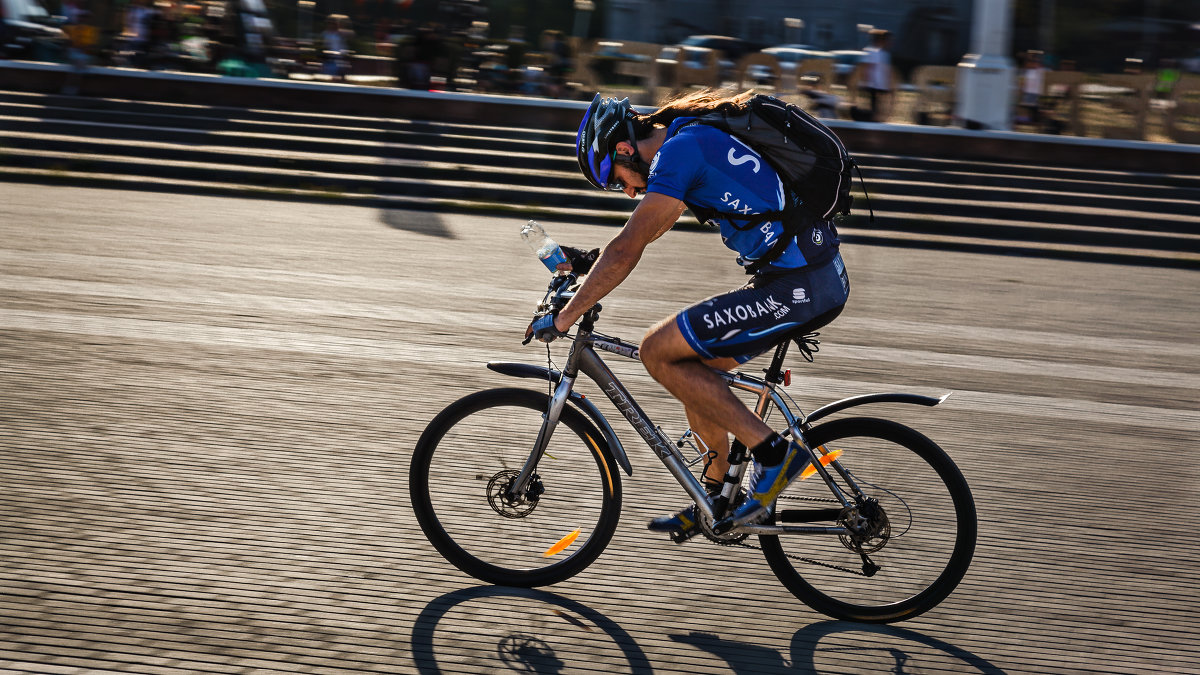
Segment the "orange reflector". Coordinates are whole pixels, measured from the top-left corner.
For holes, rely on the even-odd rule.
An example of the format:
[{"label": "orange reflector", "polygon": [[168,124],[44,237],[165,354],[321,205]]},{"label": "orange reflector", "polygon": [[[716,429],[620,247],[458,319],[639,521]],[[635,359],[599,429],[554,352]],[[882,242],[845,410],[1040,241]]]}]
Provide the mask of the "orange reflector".
[{"label": "orange reflector", "polygon": [[543,553],[543,557],[550,557],[565,550],[581,533],[581,529],[576,529],[564,537]]},{"label": "orange reflector", "polygon": [[[833,461],[839,458],[844,452],[840,449],[834,449],[821,456],[819,460],[822,466],[827,466]],[[800,478],[802,480],[809,478],[816,473],[816,467],[810,463],[802,472]]]}]

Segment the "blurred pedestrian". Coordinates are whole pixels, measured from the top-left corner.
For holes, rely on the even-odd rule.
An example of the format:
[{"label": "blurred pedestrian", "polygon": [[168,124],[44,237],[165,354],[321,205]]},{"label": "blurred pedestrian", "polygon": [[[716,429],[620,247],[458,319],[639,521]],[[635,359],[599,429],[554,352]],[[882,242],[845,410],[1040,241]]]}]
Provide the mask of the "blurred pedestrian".
[{"label": "blurred pedestrian", "polygon": [[441,39],[437,32],[436,27],[423,26],[416,32],[409,72],[409,84],[413,89],[429,90],[431,86],[432,69],[435,61],[438,57],[441,46]]},{"label": "blurred pedestrian", "polygon": [[87,4],[88,0],[67,0],[62,7],[65,20],[63,29],[68,38],[67,59],[72,68],[64,83],[62,93],[66,95],[76,95],[79,91],[83,73],[92,60],[94,51],[98,38],[98,32]]},{"label": "blurred pedestrian", "polygon": [[1155,98],[1165,100],[1171,98],[1175,87],[1178,83],[1181,77],[1181,72],[1175,59],[1163,59],[1156,74],[1155,91]]},{"label": "blurred pedestrian", "polygon": [[1044,92],[1045,71],[1042,52],[1037,50],[1031,50],[1025,53],[1020,79],[1021,92],[1018,107],[1018,114],[1015,123],[1022,124],[1037,125],[1041,122],[1040,102]]},{"label": "blurred pedestrian", "polygon": [[550,30],[545,32],[543,48],[547,56],[548,95],[554,98],[560,98],[563,94],[567,76],[571,69],[569,47],[561,31],[555,30]]},{"label": "blurred pedestrian", "polygon": [[350,26],[348,17],[338,14],[332,14],[327,17],[325,29],[322,35],[323,63],[322,72],[335,81],[343,81],[350,68],[351,46],[354,34]]},{"label": "blurred pedestrian", "polygon": [[883,29],[872,29],[869,34],[872,44],[865,49],[865,55],[859,65],[859,88],[868,95],[869,103],[868,120],[877,122],[886,121],[890,106],[893,87],[891,58],[890,57],[891,33]]},{"label": "blurred pedestrian", "polygon": [[139,68],[145,66],[147,46],[150,38],[151,26],[154,18],[155,10],[150,0],[132,0],[124,13],[122,24],[123,28],[120,38],[120,59],[124,64]]},{"label": "blurred pedestrian", "polygon": [[173,68],[176,54],[175,48],[178,26],[178,21],[174,4],[165,0],[159,0],[153,4],[149,19],[148,39],[145,45],[145,67],[149,69]]}]

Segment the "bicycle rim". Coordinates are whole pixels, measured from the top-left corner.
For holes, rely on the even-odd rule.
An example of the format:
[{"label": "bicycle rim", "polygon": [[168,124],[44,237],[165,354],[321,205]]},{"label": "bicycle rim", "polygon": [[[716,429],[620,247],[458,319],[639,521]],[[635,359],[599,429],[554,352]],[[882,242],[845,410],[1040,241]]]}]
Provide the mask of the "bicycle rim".
[{"label": "bicycle rim", "polygon": [[[877,506],[863,509],[872,525],[857,538],[825,534],[801,534],[761,537],[763,548],[775,574],[800,599],[818,611],[843,620],[890,622],[910,618],[935,606],[949,594],[964,575],[973,553],[977,527],[974,505],[967,484],[949,457],[934,443],[908,427],[884,420],[856,418],[827,422],[808,433],[811,445],[842,451],[838,463],[849,475],[849,481],[830,465],[829,472],[848,497],[853,495],[850,480]],[[785,511],[839,508],[826,484],[817,476],[793,482],[777,502],[775,518],[782,522]],[[862,553],[879,569],[868,575]],[[812,525],[836,525],[831,519]]]},{"label": "bicycle rim", "polygon": [[514,499],[507,493],[533,448],[547,403],[547,395],[526,390],[510,389],[482,392],[453,404],[433,421],[419,443],[412,469],[413,503],[421,525],[435,547],[452,563],[474,577],[493,583],[532,586],[558,582],[578,572],[597,557],[612,536],[619,512],[619,478],[602,436],[574,410],[565,409],[528,490]]}]

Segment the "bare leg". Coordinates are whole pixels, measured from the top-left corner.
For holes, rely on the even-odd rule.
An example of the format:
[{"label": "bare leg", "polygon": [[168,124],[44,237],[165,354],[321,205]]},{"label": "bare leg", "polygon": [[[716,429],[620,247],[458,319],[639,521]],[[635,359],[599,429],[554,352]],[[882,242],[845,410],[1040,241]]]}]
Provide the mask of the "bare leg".
[{"label": "bare leg", "polygon": [[708,454],[705,464],[706,468],[702,480],[705,484],[714,483],[720,483],[728,469],[728,458],[729,448],[728,431],[722,426],[714,423],[709,419],[693,413],[688,409],[687,416],[692,433],[702,442],[697,444],[702,450],[707,446]]},{"label": "bare leg", "polygon": [[[687,343],[672,317],[659,323],[648,332],[641,345],[641,359],[648,372],[674,396],[684,404],[690,422],[709,436],[720,435],[714,429],[727,430],[750,449],[771,435],[772,430],[732,393],[723,379],[715,373]],[[710,362],[716,367],[732,367],[733,359],[721,359]],[[721,443],[725,451],[721,459],[726,460],[728,446]],[[715,465],[710,474],[717,474]],[[707,443],[711,440],[702,436]]]}]

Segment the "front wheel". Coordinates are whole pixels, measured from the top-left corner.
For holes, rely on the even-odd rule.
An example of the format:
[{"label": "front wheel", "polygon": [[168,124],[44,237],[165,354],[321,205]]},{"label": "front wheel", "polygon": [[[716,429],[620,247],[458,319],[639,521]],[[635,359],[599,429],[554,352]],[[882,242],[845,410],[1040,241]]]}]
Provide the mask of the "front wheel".
[{"label": "front wheel", "polygon": [[557,583],[579,572],[599,556],[615,531],[621,506],[621,487],[616,465],[604,438],[582,414],[567,405],[529,483],[518,492],[512,488],[532,452],[550,398],[546,394],[524,389],[508,388],[480,392],[456,401],[433,419],[419,440],[410,466],[410,495],[417,520],[431,543],[447,560],[466,573],[488,583],[529,587]]},{"label": "front wheel", "polygon": [[909,427],[883,419],[847,418],[818,425],[805,434],[811,447],[841,452],[827,470],[854,506],[843,510],[819,475],[793,482],[777,500],[774,518],[779,525],[802,522],[815,526],[853,526],[852,534],[786,534],[759,537],[773,572],[792,593],[815,610],[841,620],[886,623],[912,618],[938,605],[961,581],[973,556],[977,533],[975,505],[966,481],[949,456],[932,441]]}]

